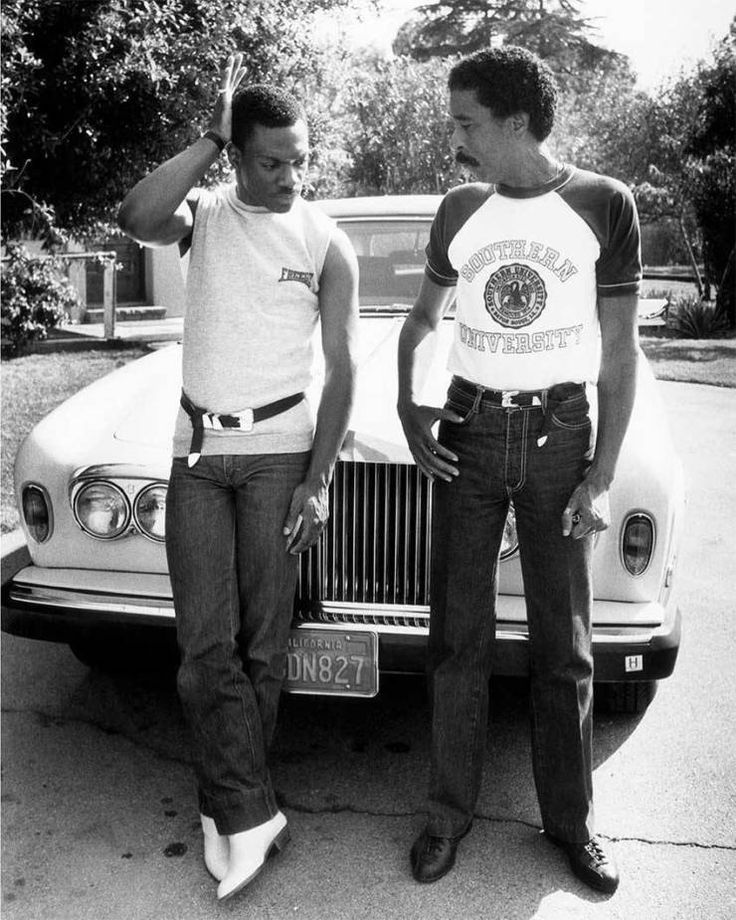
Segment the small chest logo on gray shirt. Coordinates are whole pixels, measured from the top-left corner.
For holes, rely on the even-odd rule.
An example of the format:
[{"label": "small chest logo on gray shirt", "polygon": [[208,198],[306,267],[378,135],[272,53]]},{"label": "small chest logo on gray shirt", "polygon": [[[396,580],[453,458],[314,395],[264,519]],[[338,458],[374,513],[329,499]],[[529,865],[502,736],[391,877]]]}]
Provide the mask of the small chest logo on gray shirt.
[{"label": "small chest logo on gray shirt", "polygon": [[538,317],[545,307],[547,295],[544,283],[536,271],[520,263],[513,263],[503,267],[492,274],[485,287],[484,297],[487,310],[496,322],[505,327],[517,328],[528,325]]},{"label": "small chest logo on gray shirt", "polygon": [[302,283],[306,286],[311,289],[312,281],[314,276],[313,272],[300,271],[283,267],[282,266],[279,282],[284,282],[293,281]]}]

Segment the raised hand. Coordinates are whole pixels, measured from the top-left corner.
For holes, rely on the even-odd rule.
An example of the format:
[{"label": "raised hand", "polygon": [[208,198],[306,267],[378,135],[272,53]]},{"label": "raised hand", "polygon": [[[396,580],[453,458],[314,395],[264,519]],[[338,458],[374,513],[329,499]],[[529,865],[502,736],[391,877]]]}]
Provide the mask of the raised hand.
[{"label": "raised hand", "polygon": [[226,65],[222,68],[220,86],[216,104],[210,120],[209,130],[214,131],[226,144],[231,140],[232,126],[232,100],[234,92],[242,81],[246,73],[246,68],[243,64],[243,54],[238,52],[229,56]]}]

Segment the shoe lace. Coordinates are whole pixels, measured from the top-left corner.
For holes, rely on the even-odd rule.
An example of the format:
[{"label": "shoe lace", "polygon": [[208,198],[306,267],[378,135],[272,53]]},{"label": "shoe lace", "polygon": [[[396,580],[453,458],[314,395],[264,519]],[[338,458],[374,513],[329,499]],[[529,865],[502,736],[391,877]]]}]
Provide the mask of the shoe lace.
[{"label": "shoe lace", "polygon": [[425,844],[425,852],[428,856],[432,856],[439,852],[444,847],[444,838],[428,835]]},{"label": "shoe lace", "polygon": [[585,846],[584,848],[594,862],[599,866],[607,865],[608,860],[606,854],[600,843],[595,839],[591,839]]}]

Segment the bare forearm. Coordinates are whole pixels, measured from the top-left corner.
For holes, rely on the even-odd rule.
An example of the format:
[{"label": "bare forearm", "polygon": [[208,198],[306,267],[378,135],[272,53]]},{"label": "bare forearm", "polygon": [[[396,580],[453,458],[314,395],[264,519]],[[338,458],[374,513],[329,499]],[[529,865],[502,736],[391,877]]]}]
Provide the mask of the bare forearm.
[{"label": "bare forearm", "polygon": [[631,351],[624,356],[598,381],[598,420],[595,452],[593,462],[588,474],[588,479],[595,479],[605,489],[609,488],[614,478],[617,463],[621,448],[629,423],[635,399],[637,371],[637,351]]},{"label": "bare forearm", "polygon": [[164,163],[143,179],[131,190],[122,203],[118,217],[120,227],[127,234],[142,243],[152,245],[171,242],[166,231],[167,226],[191,189],[197,185],[207,170],[220,154],[218,148],[212,140],[200,138],[189,147]]},{"label": "bare forearm", "polygon": [[400,334],[398,346],[398,407],[415,402],[414,393],[414,371],[416,350],[425,338],[434,331],[432,327],[412,312],[404,324]]},{"label": "bare forearm", "polygon": [[355,380],[355,367],[347,360],[339,367],[334,369],[327,374],[318,411],[310,465],[307,475],[307,481],[326,488],[331,481],[336,460],[347,431],[354,398]]}]

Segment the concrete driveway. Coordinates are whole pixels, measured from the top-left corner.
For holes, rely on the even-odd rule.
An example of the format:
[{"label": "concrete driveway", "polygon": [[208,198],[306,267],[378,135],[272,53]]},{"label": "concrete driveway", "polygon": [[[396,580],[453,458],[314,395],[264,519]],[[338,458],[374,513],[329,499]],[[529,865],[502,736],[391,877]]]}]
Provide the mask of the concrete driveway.
[{"label": "concrete driveway", "polygon": [[679,384],[662,384],[674,436],[687,470],[689,505],[677,589],[686,624],[678,666],[643,717],[600,717],[596,726],[596,798],[600,831],[611,840],[624,877],[618,893],[609,899],[587,890],[570,875],[560,854],[541,838],[530,768],[525,691],[513,681],[495,684],[491,738],[479,811],[473,830],[461,846],[456,870],[436,885],[417,886],[410,877],[407,853],[422,820],[428,744],[426,702],[421,681],[398,681],[374,701],[286,698],[275,755],[274,777],[292,828],[292,844],[243,895],[221,906],[215,902],[215,884],[204,871],[186,737],[171,678],[114,677],[82,667],[65,647],[2,636],[3,746],[2,896],[4,920],[194,920],[243,915],[261,920],[449,920],[599,920],[731,920],[736,914],[736,676],[736,621],[732,580],[736,539],[736,390]]}]

